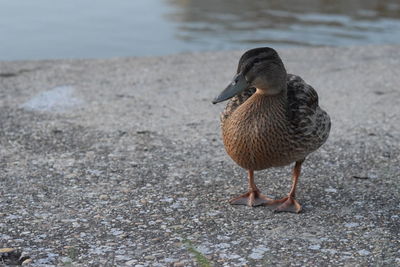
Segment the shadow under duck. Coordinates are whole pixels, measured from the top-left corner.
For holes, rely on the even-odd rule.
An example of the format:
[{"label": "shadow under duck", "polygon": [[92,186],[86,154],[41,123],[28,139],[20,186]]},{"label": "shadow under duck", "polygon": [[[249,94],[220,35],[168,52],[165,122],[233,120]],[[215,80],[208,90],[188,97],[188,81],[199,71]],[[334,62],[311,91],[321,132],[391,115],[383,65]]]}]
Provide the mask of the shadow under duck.
[{"label": "shadow under duck", "polygon": [[[231,98],[221,116],[221,124],[224,146],[229,156],[240,166],[248,171],[248,192],[230,200],[230,204],[255,206],[266,205],[277,206],[275,211],[300,212],[302,207],[295,199],[295,192],[302,164],[308,155],[319,148],[328,138],[331,124],[328,114],[318,106],[318,96],[315,90],[298,76],[286,72],[283,62],[275,50],[268,47],[262,47],[249,50],[243,54],[239,61],[237,72],[232,81],[222,93],[213,100],[213,105]],[[287,196],[278,200],[274,200],[261,194],[254,181],[254,171],[287,165],[295,162],[292,187]]]}]

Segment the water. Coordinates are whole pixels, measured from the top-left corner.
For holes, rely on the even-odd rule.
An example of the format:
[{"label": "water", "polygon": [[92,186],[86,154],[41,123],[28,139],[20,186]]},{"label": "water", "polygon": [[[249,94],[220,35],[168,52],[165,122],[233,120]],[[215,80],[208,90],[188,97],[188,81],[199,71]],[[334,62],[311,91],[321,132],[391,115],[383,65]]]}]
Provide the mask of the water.
[{"label": "water", "polygon": [[312,0],[283,1],[279,0],[217,0],[116,0],[112,1],[102,0],[32,0],[28,1],[0,0],[0,60],[44,59],[63,58],[101,58],[127,56],[149,56],[194,51],[241,49],[267,45],[277,47],[310,46],[332,46],[382,44],[400,44],[400,0],[360,0],[356,1]]}]

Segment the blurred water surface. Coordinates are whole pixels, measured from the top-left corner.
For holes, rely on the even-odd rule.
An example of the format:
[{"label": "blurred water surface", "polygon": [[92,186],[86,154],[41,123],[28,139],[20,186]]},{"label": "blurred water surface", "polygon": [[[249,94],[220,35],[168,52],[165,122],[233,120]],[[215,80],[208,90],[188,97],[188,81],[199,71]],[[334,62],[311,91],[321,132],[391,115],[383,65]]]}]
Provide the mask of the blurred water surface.
[{"label": "blurred water surface", "polygon": [[400,0],[299,0],[295,1],[269,0],[139,0],[132,1],[124,0],[107,1],[103,0],[35,0],[28,1],[0,0],[0,60],[42,59],[57,58],[97,58],[127,56],[149,56],[194,51],[241,49],[267,45],[276,47],[289,46],[330,46],[384,44],[400,44]]}]

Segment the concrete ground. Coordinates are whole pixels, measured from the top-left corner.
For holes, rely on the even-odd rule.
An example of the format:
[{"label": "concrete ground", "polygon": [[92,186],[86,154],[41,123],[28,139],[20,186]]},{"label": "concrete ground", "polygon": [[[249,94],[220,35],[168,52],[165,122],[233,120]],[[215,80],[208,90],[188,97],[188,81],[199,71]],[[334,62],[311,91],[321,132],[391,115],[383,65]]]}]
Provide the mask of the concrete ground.
[{"label": "concrete ground", "polygon": [[[301,214],[275,213],[267,207],[230,206],[226,200],[246,191],[246,172],[231,161],[225,153],[220,137],[219,114],[225,104],[213,106],[210,101],[225,87],[235,71],[238,59],[243,51],[198,53],[145,58],[0,62],[0,248],[15,248],[0,250],[0,263],[6,266],[23,262],[32,266],[333,266],[394,266],[400,264],[400,85],[400,46],[367,46],[363,47],[278,49],[289,72],[299,74],[318,91],[321,105],[332,117],[332,131],[328,142],[305,162],[296,197],[305,209]],[[291,166],[256,172],[256,181],[262,192],[272,197],[282,197],[289,191]]]}]

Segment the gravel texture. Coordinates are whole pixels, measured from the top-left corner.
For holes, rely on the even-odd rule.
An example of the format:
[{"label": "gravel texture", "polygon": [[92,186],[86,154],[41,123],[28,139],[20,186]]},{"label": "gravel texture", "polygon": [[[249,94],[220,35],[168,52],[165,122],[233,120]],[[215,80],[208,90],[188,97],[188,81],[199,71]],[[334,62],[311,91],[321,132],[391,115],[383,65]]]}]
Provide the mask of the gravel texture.
[{"label": "gravel texture", "polygon": [[[332,131],[328,142],[306,160],[296,196],[304,210],[302,214],[275,213],[267,207],[230,206],[226,200],[246,191],[246,172],[232,162],[225,152],[220,138],[219,115],[225,104],[213,106],[211,101],[226,85],[235,72],[237,61],[243,51],[184,54],[164,57],[76,60],[0,62],[0,265],[22,264],[32,266],[310,266],[400,266],[400,86],[400,46],[367,46],[363,47],[285,49],[279,50],[289,72],[299,74],[318,91],[321,105],[332,117]],[[256,172],[256,182],[263,193],[273,197],[282,197],[289,191],[291,180],[291,166]]]}]

